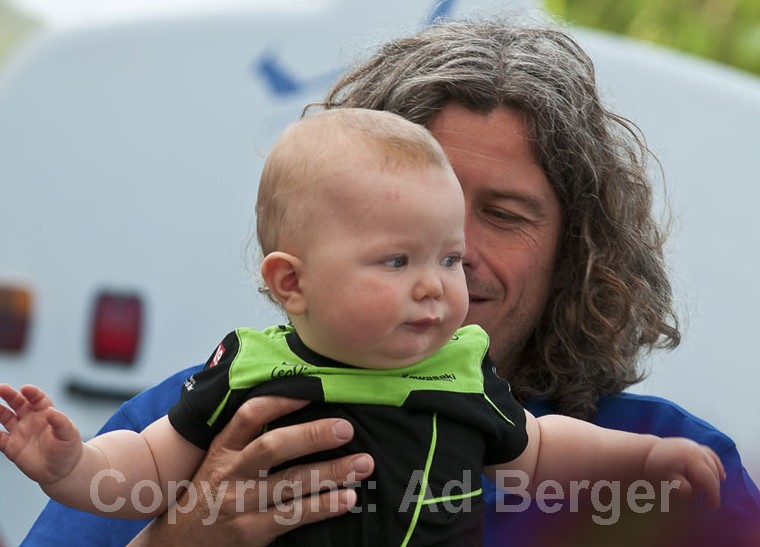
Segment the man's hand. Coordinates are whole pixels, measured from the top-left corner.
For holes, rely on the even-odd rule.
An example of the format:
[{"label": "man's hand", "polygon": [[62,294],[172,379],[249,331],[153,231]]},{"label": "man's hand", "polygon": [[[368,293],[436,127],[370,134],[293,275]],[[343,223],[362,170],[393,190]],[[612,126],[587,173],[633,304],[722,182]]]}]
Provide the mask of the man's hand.
[{"label": "man's hand", "polygon": [[325,419],[280,428],[261,434],[262,428],[273,420],[303,407],[309,403],[278,397],[262,397],[248,400],[214,441],[187,491],[166,514],[149,525],[131,542],[130,546],[206,544],[262,546],[291,529],[345,513],[356,504],[356,493],[343,487],[320,492],[316,489],[327,484],[343,485],[367,478],[373,472],[374,462],[368,454],[358,454],[316,464],[297,466],[269,475],[269,470],[292,459],[341,446],[354,437],[351,423],[341,419]]}]

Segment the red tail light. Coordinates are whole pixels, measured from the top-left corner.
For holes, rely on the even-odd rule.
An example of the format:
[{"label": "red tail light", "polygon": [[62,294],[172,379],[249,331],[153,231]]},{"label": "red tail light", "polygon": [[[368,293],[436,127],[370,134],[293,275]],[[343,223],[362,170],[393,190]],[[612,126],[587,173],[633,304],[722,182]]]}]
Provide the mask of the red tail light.
[{"label": "red tail light", "polygon": [[22,287],[7,286],[0,286],[0,352],[19,353],[24,349],[28,335],[32,303],[31,293]]},{"label": "red tail light", "polygon": [[102,292],[97,295],[93,311],[91,341],[91,356],[97,361],[122,363],[128,365],[134,362],[139,348],[142,326],[143,311],[141,298],[134,294],[130,294],[111,292]]}]

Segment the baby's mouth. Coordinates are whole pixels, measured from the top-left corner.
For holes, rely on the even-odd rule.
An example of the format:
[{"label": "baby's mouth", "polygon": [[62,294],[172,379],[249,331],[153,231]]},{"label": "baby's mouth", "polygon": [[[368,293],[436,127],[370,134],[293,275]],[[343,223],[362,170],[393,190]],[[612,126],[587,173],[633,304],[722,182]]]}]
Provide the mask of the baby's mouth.
[{"label": "baby's mouth", "polygon": [[441,323],[440,318],[434,317],[425,318],[407,323],[411,326],[415,328],[422,329],[429,328],[437,325]]}]

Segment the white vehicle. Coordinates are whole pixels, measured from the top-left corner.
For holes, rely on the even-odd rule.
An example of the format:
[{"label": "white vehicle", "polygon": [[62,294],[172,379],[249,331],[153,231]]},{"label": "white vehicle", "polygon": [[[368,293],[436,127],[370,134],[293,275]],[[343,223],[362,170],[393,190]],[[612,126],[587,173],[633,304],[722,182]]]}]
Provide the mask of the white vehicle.
[{"label": "white vehicle", "polygon": [[[85,437],[94,434],[121,401],[180,369],[204,361],[224,333],[240,325],[262,327],[282,319],[256,291],[255,256],[248,245],[259,172],[270,143],[286,124],[298,118],[304,105],[321,98],[340,68],[385,38],[413,30],[440,13],[453,17],[488,12],[492,3],[474,1],[394,0],[367,4],[338,0],[329,3],[273,4],[233,12],[193,14],[51,32],[30,44],[0,72],[0,382],[38,384],[76,421]],[[669,201],[677,220],[669,249],[677,296],[686,315],[684,342],[676,352],[658,355],[651,378],[635,390],[670,398],[734,437],[754,479],[760,481],[760,435],[752,417],[760,416],[760,366],[755,342],[760,334],[760,219],[760,80],[716,65],[622,39],[578,30],[576,34],[595,60],[602,89],[614,100],[616,108],[638,123],[665,166]],[[43,504],[44,495],[4,459],[0,459],[0,543],[18,544]]]}]

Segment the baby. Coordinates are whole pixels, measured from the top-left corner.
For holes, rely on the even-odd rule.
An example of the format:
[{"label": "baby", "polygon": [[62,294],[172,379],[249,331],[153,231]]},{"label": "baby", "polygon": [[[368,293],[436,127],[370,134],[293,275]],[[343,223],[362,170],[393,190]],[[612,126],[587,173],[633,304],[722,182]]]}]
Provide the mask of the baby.
[{"label": "baby", "polygon": [[288,127],[273,148],[263,170],[256,209],[258,238],[264,255],[260,271],[270,297],[286,312],[290,324],[259,331],[243,327],[224,337],[202,371],[186,381],[178,404],[142,432],[112,431],[83,443],[73,423],[37,388],[0,386],[0,395],[9,406],[0,406],[0,450],[56,501],[87,511],[98,512],[90,490],[96,476],[113,469],[125,480],[99,480],[99,500],[128,499],[136,484],[147,479],[162,488],[162,503],[148,515],[143,504],[123,503],[117,512],[111,504],[104,515],[143,519],[163,513],[171,502],[169,485],[191,478],[214,437],[248,398],[268,394],[285,395],[314,402],[270,426],[336,415],[352,421],[356,436],[340,453],[370,452],[376,464],[372,478],[357,486],[357,507],[348,514],[294,530],[277,539],[277,544],[368,544],[407,545],[411,541],[439,546],[460,539],[479,544],[480,475],[484,471],[498,481],[499,471],[522,472],[533,488],[548,478],[564,484],[577,480],[680,480],[682,493],[704,489],[715,506],[724,469],[712,450],[685,439],[667,439],[603,429],[565,416],[533,417],[512,398],[508,383],[497,377],[487,354],[488,336],[477,326],[461,327],[467,313],[468,295],[463,267],[465,210],[463,193],[442,149],[426,129],[387,112],[339,108],[311,115]]}]

